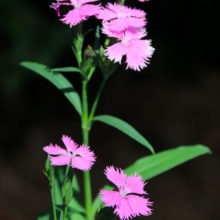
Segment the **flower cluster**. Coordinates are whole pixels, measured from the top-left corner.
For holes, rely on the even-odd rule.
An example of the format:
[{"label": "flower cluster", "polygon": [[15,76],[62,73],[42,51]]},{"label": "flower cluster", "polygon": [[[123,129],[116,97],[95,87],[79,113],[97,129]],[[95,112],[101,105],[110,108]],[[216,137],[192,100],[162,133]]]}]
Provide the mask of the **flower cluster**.
[{"label": "flower cluster", "polygon": [[[109,37],[116,38],[118,42],[106,48],[105,54],[111,61],[121,63],[123,56],[126,56],[126,61],[127,67],[138,71],[146,67],[149,62],[149,60],[152,56],[154,49],[151,45],[151,40],[143,39],[147,34],[145,27],[147,23],[146,18],[146,13],[143,11],[138,9],[132,8],[123,5],[108,3],[105,8],[98,5],[85,4],[87,3],[95,2],[99,0],[57,0],[57,2],[49,6],[57,11],[58,16],[60,16],[60,6],[63,5],[73,6],[74,8],[67,13],[61,20],[66,24],[73,26],[93,15],[102,20],[103,27],[101,31]],[[138,0],[143,2],[144,0]]]},{"label": "flower cluster", "polygon": [[127,68],[130,68],[139,71],[145,67],[146,67],[150,57],[153,55],[154,49],[151,45],[151,41],[143,39],[147,34],[146,29],[143,27],[147,24],[146,18],[146,14],[144,11],[137,9],[133,9],[129,7],[117,4],[108,3],[106,8],[101,8],[96,18],[103,20],[102,24],[103,24],[102,32],[110,37],[117,38],[119,41],[106,49],[105,55],[112,61],[121,63],[122,57],[126,55]]}]

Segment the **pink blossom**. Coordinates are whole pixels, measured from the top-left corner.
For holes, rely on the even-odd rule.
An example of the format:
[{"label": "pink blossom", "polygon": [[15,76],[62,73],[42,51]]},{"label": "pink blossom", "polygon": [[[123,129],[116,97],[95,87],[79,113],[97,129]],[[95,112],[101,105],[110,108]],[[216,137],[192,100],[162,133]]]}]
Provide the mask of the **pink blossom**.
[{"label": "pink blossom", "polygon": [[75,8],[71,10],[61,19],[60,20],[66,24],[69,24],[70,26],[71,27],[75,25],[76,25],[82,21],[87,19],[90,16],[97,15],[100,9],[100,5],[96,5],[86,4],[86,3],[98,1],[99,0],[57,0],[57,2],[52,4],[53,5],[49,6],[57,11],[58,16],[60,16],[60,11],[59,9],[61,5],[73,6]]},{"label": "pink blossom", "polygon": [[118,38],[120,41],[108,47],[105,51],[105,55],[112,61],[121,63],[122,57],[126,55],[126,57],[127,68],[130,68],[139,71],[145,67],[146,67],[154,51],[154,49],[151,45],[151,40],[140,39],[146,36],[146,32],[144,28],[140,29],[141,28],[132,28],[134,27],[127,28],[125,32],[117,32],[111,31],[111,30],[108,24],[103,23],[103,27],[102,31],[109,36]]},{"label": "pink blossom", "polygon": [[147,216],[152,214],[152,209],[148,207],[153,204],[148,199],[143,196],[148,194],[144,191],[144,187],[146,183],[142,180],[142,177],[136,174],[132,176],[127,176],[123,170],[111,166],[106,168],[105,173],[106,177],[113,183],[116,185],[117,189],[111,191],[102,189],[100,192],[101,196],[101,200],[104,202],[105,206],[114,207],[114,213],[118,215],[121,220],[125,220],[131,218],[141,215]]},{"label": "pink blossom", "polygon": [[133,8],[133,9],[129,7],[115,3],[114,4],[108,3],[106,7],[107,8],[101,8],[101,9],[96,17],[103,20],[103,21],[108,22],[110,29],[119,32],[123,31],[127,28],[131,26],[134,27],[139,27],[137,28],[144,27],[146,24],[146,20],[145,18],[146,14],[144,11],[137,9]]},{"label": "pink blossom", "polygon": [[[57,145],[54,145],[54,147],[51,143],[50,145],[43,148],[43,150],[49,154],[50,158],[51,164],[56,166],[65,165],[69,165],[73,167],[71,168],[76,168],[82,170],[89,170],[94,163],[95,162],[95,158],[94,154],[89,148],[82,144],[79,148],[78,146],[70,137],[63,135],[62,140],[67,150],[64,149]],[[55,155],[56,156],[51,156],[51,155]]]}]

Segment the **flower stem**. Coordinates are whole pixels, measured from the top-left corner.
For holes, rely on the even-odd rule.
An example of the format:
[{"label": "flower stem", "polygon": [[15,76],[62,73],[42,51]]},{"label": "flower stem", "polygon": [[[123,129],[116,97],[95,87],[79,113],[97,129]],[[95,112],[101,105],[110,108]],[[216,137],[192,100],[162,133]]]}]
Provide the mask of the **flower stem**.
[{"label": "flower stem", "polygon": [[51,186],[50,191],[51,192],[52,206],[53,212],[54,220],[57,220],[56,209],[55,199],[53,186]]},{"label": "flower stem", "polygon": [[65,175],[64,178],[66,179],[67,178],[70,166],[70,164],[68,164],[65,171]]},{"label": "flower stem", "polygon": [[[95,100],[92,106],[92,108],[90,114],[89,113],[88,106],[87,91],[87,87],[88,81],[86,80],[82,80],[82,117],[81,115],[82,121],[82,128],[83,142],[87,147],[89,144],[89,138],[90,124],[94,116],[97,106],[99,99],[103,89],[108,77],[104,77],[102,82],[97,93]],[[94,218],[92,211],[92,194],[91,187],[90,172],[85,170],[84,175],[84,182],[85,202],[85,206],[86,210],[87,220],[93,220]]]},{"label": "flower stem", "polygon": [[54,169],[49,160],[49,159],[48,157],[46,163],[48,164],[49,168],[48,173],[49,171],[48,175],[49,173],[48,177],[49,181],[50,189],[52,204],[53,214],[54,220],[57,220],[56,209],[55,193],[55,191],[54,187],[56,187],[55,184],[55,182]]},{"label": "flower stem", "polygon": [[66,220],[67,211],[68,209],[68,205],[66,204],[64,204],[64,209],[63,220]]},{"label": "flower stem", "polygon": [[[89,143],[89,134],[90,126],[88,122],[88,109],[87,90],[87,85],[88,81],[87,80],[83,80],[82,83],[82,126],[83,142],[87,147]],[[85,171],[84,174],[84,183],[85,201],[85,206],[86,210],[87,220],[93,220],[92,215],[92,201],[91,184],[90,175],[89,171]]]},{"label": "flower stem", "polygon": [[[88,81],[86,80],[82,80],[82,130],[86,130],[84,131],[88,130],[88,107],[87,92],[87,85]],[[83,135],[83,139],[84,141],[84,137]],[[84,143],[85,145],[88,143]]]},{"label": "flower stem", "polygon": [[[68,203],[70,202],[66,202],[66,194],[63,200],[64,207],[63,216],[63,220],[67,220],[66,219],[68,208]],[[66,183],[68,180],[68,176],[70,165],[69,163],[66,168],[65,174],[65,178],[64,176],[65,180],[64,184],[66,184]]]},{"label": "flower stem", "polygon": [[[85,171],[84,174],[84,186],[85,198],[85,202],[87,217],[88,220],[92,220],[93,219],[92,216],[92,197],[91,186],[90,173],[89,171]],[[85,145],[88,145],[89,132],[87,131],[83,131],[83,141]]]},{"label": "flower stem", "polygon": [[[63,216],[63,220],[66,220],[67,210],[68,210],[68,206],[65,202],[64,200],[64,209]],[[71,165],[67,165],[64,178],[65,178],[65,182],[66,181],[68,174],[70,166]]]},{"label": "flower stem", "polygon": [[99,99],[105,84],[107,80],[107,77],[104,77],[97,93],[94,103],[93,103],[91,111],[89,117],[89,122],[91,122],[94,116],[97,106]]}]

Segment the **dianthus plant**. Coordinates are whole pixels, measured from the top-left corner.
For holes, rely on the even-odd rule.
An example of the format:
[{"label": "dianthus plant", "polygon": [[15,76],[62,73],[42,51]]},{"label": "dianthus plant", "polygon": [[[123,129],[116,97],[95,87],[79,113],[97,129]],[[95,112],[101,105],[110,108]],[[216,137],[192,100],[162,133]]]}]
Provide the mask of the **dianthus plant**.
[{"label": "dianthus plant", "polygon": [[[166,171],[188,160],[211,151],[203,145],[181,147],[156,153],[151,145],[139,132],[126,122],[113,116],[95,114],[101,93],[109,77],[116,71],[119,64],[123,65],[126,69],[140,71],[148,66],[155,50],[147,36],[146,26],[147,22],[146,11],[125,5],[125,0],[120,0],[105,4],[96,0],[57,0],[51,3],[50,8],[55,10],[61,22],[68,28],[74,28],[78,31],[74,39],[72,47],[78,66],[74,67],[50,68],[42,64],[30,62],[22,62],[21,65],[39,74],[57,87],[70,102],[81,118],[82,143],[77,144],[72,136],[63,134],[61,143],[53,143],[43,146],[43,150],[48,156],[46,161],[44,173],[47,177],[49,182],[52,204],[50,208],[45,210],[37,219],[42,220],[95,220],[113,219],[116,214],[122,220],[131,219],[141,215],[148,216],[152,214],[154,199],[149,199],[146,189],[146,180]],[[118,129],[132,138],[151,152],[151,156],[145,156],[124,169],[116,167],[112,164],[106,164],[103,175],[105,175],[112,185],[107,185],[100,189],[98,195],[93,199],[92,194],[92,184],[90,180],[90,171],[98,158],[95,153],[96,146],[89,147],[89,135],[92,125],[95,121],[99,121]],[[96,70],[102,71],[103,79],[90,108],[88,104],[88,98],[87,89],[89,82]],[[84,22],[93,15],[102,26],[94,26],[95,40],[88,45],[84,45],[84,37],[88,31],[82,32]],[[62,73],[64,72],[76,72],[80,74],[82,84],[81,97],[70,82]],[[78,184],[76,170],[83,173],[83,187]],[[106,39],[102,45],[100,41],[100,35],[104,35]],[[139,0],[145,7],[147,0]],[[79,188],[84,188],[84,193],[80,194]],[[68,12],[61,13],[64,6]],[[82,52],[83,45],[86,49]]]}]

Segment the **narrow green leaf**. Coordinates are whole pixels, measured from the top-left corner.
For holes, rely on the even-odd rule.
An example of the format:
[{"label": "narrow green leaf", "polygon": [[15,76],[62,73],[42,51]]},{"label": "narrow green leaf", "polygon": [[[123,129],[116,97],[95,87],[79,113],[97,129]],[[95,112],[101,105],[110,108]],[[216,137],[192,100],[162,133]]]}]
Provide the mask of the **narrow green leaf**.
[{"label": "narrow green leaf", "polygon": [[93,118],[93,121],[100,121],[114,127],[123,132],[138,142],[146,147],[153,153],[154,153],[154,149],[153,148],[147,140],[139,133],[130,125],[122,120],[112,116],[106,115],[100,115],[102,116],[97,116]]},{"label": "narrow green leaf", "polygon": [[32,62],[21,62],[20,65],[37,73],[48,80],[53,84],[60,90],[62,91],[65,96],[71,103],[79,114],[81,115],[82,110],[81,109],[81,103],[80,98],[78,94],[75,90],[72,84],[62,75],[58,73],[59,74],[54,74],[47,66],[40,64]]},{"label": "narrow green leaf", "polygon": [[53,72],[76,72],[81,73],[80,69],[79,69],[75,67],[64,67],[62,68],[55,68],[50,70]]},{"label": "narrow green leaf", "polygon": [[207,153],[211,153],[210,149],[203,145],[201,145],[197,144],[199,145],[189,146],[181,146],[177,148],[168,150],[158,153],[154,155],[147,156],[137,160],[134,164],[125,169],[126,174],[130,175],[135,173],[136,172],[141,175],[143,179],[147,180],[158,175],[179,165],[187,161],[199,156]]},{"label": "narrow green leaf", "polygon": [[[147,180],[173,168],[187,161],[202,155],[208,153],[210,154],[211,152],[209,148],[203,145],[199,145],[189,146],[183,146],[173,149],[168,150],[138,159],[137,161],[127,168],[125,169],[125,173],[128,175],[132,175],[135,173],[137,173],[142,176],[144,180]],[[100,207],[102,203],[98,195],[95,199],[93,203],[93,214],[95,215],[96,212]],[[111,189],[113,188],[107,185],[103,187],[105,188],[103,189]]]}]

